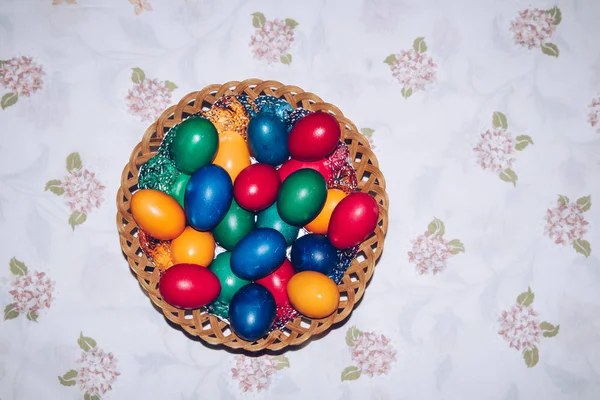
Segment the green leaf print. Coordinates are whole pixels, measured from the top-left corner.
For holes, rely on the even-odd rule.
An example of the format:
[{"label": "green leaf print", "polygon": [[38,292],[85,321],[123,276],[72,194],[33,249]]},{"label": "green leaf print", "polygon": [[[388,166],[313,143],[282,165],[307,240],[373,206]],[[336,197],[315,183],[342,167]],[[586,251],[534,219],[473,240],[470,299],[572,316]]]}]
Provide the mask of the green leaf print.
[{"label": "green leaf print", "polygon": [[62,376],[58,376],[58,379],[61,385],[66,386],[74,386],[76,383],[76,378],[78,374],[76,370],[70,370]]},{"label": "green leaf print", "polygon": [[553,337],[557,335],[559,331],[560,327],[560,325],[554,326],[554,325],[547,322],[542,322],[540,325],[540,329],[542,329],[544,338],[545,337]]},{"label": "green leaf print", "polygon": [[280,61],[284,64],[288,65],[291,64],[292,60],[292,55],[290,54],[285,54],[280,57]]},{"label": "green leaf print", "polygon": [[9,264],[10,270],[13,274],[20,276],[24,276],[26,273],[27,275],[28,270],[26,266],[23,262],[18,260],[14,257],[10,260]]},{"label": "green leaf print", "polygon": [[360,133],[367,137],[371,137],[375,131],[374,129],[368,128],[362,128],[361,130],[360,128]]},{"label": "green leaf print", "polygon": [[555,25],[559,25],[562,20],[562,14],[560,9],[556,6],[555,5],[552,9],[546,10],[546,13],[550,15],[553,19],[552,24]]},{"label": "green leaf print", "polygon": [[70,172],[75,172],[81,169],[82,167],[82,161],[80,156],[78,152],[74,152],[70,154],[69,154],[66,161],[67,171]]},{"label": "green leaf print", "polygon": [[363,332],[358,329],[354,326],[352,326],[347,331],[345,339],[346,343],[349,347],[353,347],[355,345],[355,341],[359,338],[363,336]]},{"label": "green leaf print", "polygon": [[551,43],[544,43],[546,44],[542,44],[541,49],[543,53],[550,56],[557,57],[559,56],[559,50],[557,46],[555,44]]},{"label": "green leaf print", "polygon": [[497,111],[493,113],[493,120],[492,120],[494,129],[495,128],[500,128],[504,130],[508,129],[507,119],[504,113]]},{"label": "green leaf print", "polygon": [[60,196],[60,195],[64,194],[65,190],[61,185],[63,183],[59,180],[51,180],[46,183],[44,191],[49,191],[55,194]]},{"label": "green leaf print", "polygon": [[395,54],[391,54],[384,60],[384,64],[385,63],[389,65],[393,64],[396,60],[396,56]]},{"label": "green leaf print", "polygon": [[272,359],[277,362],[276,363],[276,367],[275,365],[276,370],[281,370],[285,368],[290,367],[290,364],[288,358],[284,355],[279,355],[277,356],[273,356]]},{"label": "green leaf print", "polygon": [[455,239],[448,242],[447,245],[449,247],[451,254],[455,255],[460,253],[461,252],[465,253],[465,248],[461,241],[457,239]]},{"label": "green leaf print", "polygon": [[582,207],[582,211],[588,211],[591,207],[591,196],[589,195],[590,196],[585,196],[580,198],[575,202]]},{"label": "green leaf print", "polygon": [[298,27],[299,23],[292,19],[287,18],[286,20],[285,18],[285,23],[289,28],[294,29],[297,25]]},{"label": "green leaf print", "polygon": [[5,109],[17,103],[18,97],[18,93],[5,93],[0,100],[0,105],[2,109]]},{"label": "green leaf print", "polygon": [[344,381],[356,380],[360,377],[362,372],[361,369],[355,366],[349,366],[342,371],[341,376],[341,380]]},{"label": "green leaf print", "polygon": [[68,221],[73,230],[75,230],[75,226],[83,224],[87,220],[87,215],[78,211],[74,211],[70,216]]},{"label": "green leaf print", "polygon": [[39,315],[35,312],[28,312],[26,315],[27,319],[34,322],[37,322],[38,316]]},{"label": "green leaf print", "polygon": [[421,53],[423,53],[427,51],[427,45],[426,45],[424,37],[420,37],[416,39],[415,39],[413,43],[413,49],[418,52]]},{"label": "green leaf print", "polygon": [[165,86],[169,91],[173,91],[178,88],[178,86],[172,82],[168,80],[165,81]]},{"label": "green leaf print", "polygon": [[142,82],[145,78],[145,74],[143,70],[138,67],[134,67],[136,68],[132,68],[132,74],[131,78],[134,83],[138,84]]},{"label": "green leaf print", "polygon": [[264,14],[259,12],[254,12],[256,13],[250,14],[253,16],[253,20],[252,23],[255,28],[262,28],[264,25],[266,21],[266,18]]},{"label": "green leaf print", "polygon": [[435,219],[428,225],[427,231],[432,235],[443,236],[445,232],[445,226],[443,222],[437,218],[433,218]]},{"label": "green leaf print", "polygon": [[559,205],[567,205],[569,202],[569,198],[567,196],[559,195],[558,194],[559,199],[558,200]]},{"label": "green leaf print", "polygon": [[528,306],[529,306],[533,303],[535,296],[533,292],[531,291],[530,287],[528,287],[528,291],[520,294],[517,298],[517,303],[521,305]]},{"label": "green leaf print", "polygon": [[97,345],[96,341],[89,337],[84,337],[81,331],[78,341],[78,343],[81,349],[87,352],[93,348]]},{"label": "green leaf print", "polygon": [[575,250],[579,253],[583,255],[587,258],[591,255],[591,247],[590,243],[586,240],[582,239],[575,239],[573,242],[573,246]]},{"label": "green leaf print", "polygon": [[408,88],[407,90],[404,88],[402,88],[401,92],[402,96],[406,99],[411,96],[413,92],[412,88]]},{"label": "green leaf print", "polygon": [[532,349],[528,349],[523,352],[523,357],[528,368],[532,368],[533,367],[538,363],[539,359],[539,352],[537,347],[535,346],[534,345]]},{"label": "green leaf print", "polygon": [[516,150],[521,151],[526,148],[529,144],[533,144],[532,138],[530,136],[526,135],[520,135],[516,137],[517,144],[515,145]]},{"label": "green leaf print", "polygon": [[517,175],[514,171],[509,168],[499,173],[499,175],[500,179],[506,182],[513,183],[513,186],[516,187],[516,183],[518,179]]},{"label": "green leaf print", "polygon": [[84,400],[100,400],[100,397],[97,395],[93,395],[93,396],[86,392],[84,396]]},{"label": "green leaf print", "polygon": [[18,311],[16,311],[15,306],[15,304],[14,303],[6,306],[4,310],[4,320],[8,320],[13,319],[18,317],[19,315]]}]

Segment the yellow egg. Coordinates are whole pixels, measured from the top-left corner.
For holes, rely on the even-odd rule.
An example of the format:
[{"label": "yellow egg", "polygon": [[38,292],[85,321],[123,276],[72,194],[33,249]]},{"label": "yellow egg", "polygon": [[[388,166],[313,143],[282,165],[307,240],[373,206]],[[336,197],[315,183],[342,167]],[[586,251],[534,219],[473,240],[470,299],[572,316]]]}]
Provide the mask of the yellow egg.
[{"label": "yellow egg", "polygon": [[321,211],[314,219],[305,226],[306,229],[311,232],[317,234],[326,234],[328,230],[329,221],[334,210],[337,205],[347,194],[341,190],[337,189],[328,189],[327,194],[326,202]]},{"label": "yellow egg", "polygon": [[213,260],[215,251],[215,241],[211,232],[200,232],[188,225],[180,236],[172,240],[170,252],[174,264],[187,263],[195,264],[208,267]]},{"label": "yellow egg", "polygon": [[160,240],[170,240],[175,238],[181,234],[185,228],[186,222],[184,211],[174,198],[160,191],[151,189],[143,189],[134,193],[131,199],[130,206],[132,215],[139,227],[153,237]]},{"label": "yellow egg", "polygon": [[228,172],[233,182],[239,173],[246,167],[250,165],[250,154],[246,143],[242,137],[238,133],[231,131],[225,131],[219,134],[219,145],[217,153],[213,163],[220,166]]},{"label": "yellow egg", "polygon": [[303,271],[292,276],[287,285],[287,293],[293,307],[300,313],[312,318],[326,318],[338,309],[340,295],[335,283],[328,277],[321,273],[313,271]]}]

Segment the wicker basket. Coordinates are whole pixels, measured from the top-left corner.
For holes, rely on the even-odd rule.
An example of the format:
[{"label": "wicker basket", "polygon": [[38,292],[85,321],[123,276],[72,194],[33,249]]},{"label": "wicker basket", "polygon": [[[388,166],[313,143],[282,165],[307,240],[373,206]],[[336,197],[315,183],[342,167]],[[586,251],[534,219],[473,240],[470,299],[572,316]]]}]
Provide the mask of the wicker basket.
[{"label": "wicker basket", "polygon": [[[151,300],[173,324],[178,325],[191,335],[196,336],[208,343],[253,352],[269,349],[275,351],[306,342],[311,336],[319,334],[347,318],[364,293],[367,284],[373,274],[376,262],[382,254],[384,239],[388,224],[388,201],[384,177],[378,167],[378,162],[367,141],[352,122],[345,118],[338,108],[322,101],[319,97],[294,86],[286,86],[278,82],[251,79],[241,82],[233,81],[220,85],[211,85],[198,92],[189,93],[176,105],[170,107],[146,130],[141,141],[134,149],[122,173],[121,186],[117,194],[117,222],[122,250],[131,268],[136,275],[140,284]],[[295,108],[300,107],[311,110],[328,112],[336,117],[342,127],[342,138],[349,148],[357,174],[359,189],[373,196],[379,204],[379,221],[374,233],[360,245],[359,251],[338,287],[341,298],[337,312],[324,319],[313,319],[299,317],[288,323],[283,330],[273,331],[266,337],[252,343],[239,338],[224,321],[199,309],[193,310],[182,310],[171,306],[162,299],[158,290],[159,272],[141,251],[137,235],[138,227],[131,215],[130,202],[132,194],[137,190],[138,172],[141,165],[155,155],[165,133],[188,116],[207,109],[223,95],[245,94],[253,99],[262,94],[283,98]]]}]

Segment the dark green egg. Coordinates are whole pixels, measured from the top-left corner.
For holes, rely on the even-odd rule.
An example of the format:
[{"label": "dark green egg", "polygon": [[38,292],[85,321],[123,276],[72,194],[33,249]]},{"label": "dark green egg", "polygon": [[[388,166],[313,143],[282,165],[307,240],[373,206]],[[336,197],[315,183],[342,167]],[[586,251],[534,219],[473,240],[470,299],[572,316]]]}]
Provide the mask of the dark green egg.
[{"label": "dark green egg", "polygon": [[256,225],[259,228],[271,228],[280,232],[283,236],[288,246],[292,244],[298,235],[299,227],[288,224],[280,216],[277,209],[277,202],[272,205],[258,214]]},{"label": "dark green egg", "polygon": [[324,206],[327,195],[327,186],[324,178],[320,173],[312,169],[300,169],[289,175],[283,182],[280,188],[277,201],[277,206],[279,214],[286,223],[297,226],[303,226],[316,217]]},{"label": "dark green egg", "polygon": [[168,194],[175,198],[182,208],[184,208],[184,200],[185,192],[190,176],[182,173],[178,176],[170,190]]},{"label": "dark green egg", "polygon": [[255,225],[255,217],[253,213],[244,209],[238,205],[236,201],[232,200],[229,210],[221,221],[213,230],[213,235],[216,241],[224,248],[231,251],[240,240],[254,229]]},{"label": "dark green egg", "polygon": [[232,272],[230,264],[231,254],[230,252],[223,252],[217,256],[209,266],[209,270],[213,272],[217,277],[221,285],[221,291],[216,300],[226,304],[229,304],[234,294],[242,287],[251,282],[241,279]]},{"label": "dark green egg", "polygon": [[193,116],[185,120],[175,127],[175,134],[171,148],[173,159],[178,169],[187,175],[191,175],[200,168],[212,162],[218,149],[219,140],[217,131],[214,125],[208,119]]}]

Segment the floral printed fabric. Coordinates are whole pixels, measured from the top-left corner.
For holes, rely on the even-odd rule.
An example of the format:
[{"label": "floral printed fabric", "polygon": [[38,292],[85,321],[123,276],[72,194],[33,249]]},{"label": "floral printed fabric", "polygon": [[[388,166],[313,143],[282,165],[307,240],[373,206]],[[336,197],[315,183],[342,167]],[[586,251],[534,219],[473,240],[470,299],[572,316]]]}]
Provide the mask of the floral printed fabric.
[{"label": "floral printed fabric", "polygon": [[[38,0],[0,3],[0,255],[0,399],[291,399],[401,399],[596,400],[600,391],[600,216],[596,202],[600,195],[600,57],[597,1],[458,1],[376,0],[285,2],[272,0],[220,2],[205,0]],[[250,77],[272,79],[310,91],[341,110],[364,137],[356,158],[374,153],[385,176],[389,205],[388,232],[380,262],[359,304],[344,323],[289,351],[247,354],[203,344],[169,325],[140,289],[122,255],[115,223],[115,202],[123,168],[141,137],[163,111],[188,94],[211,84],[245,80]]]}]

